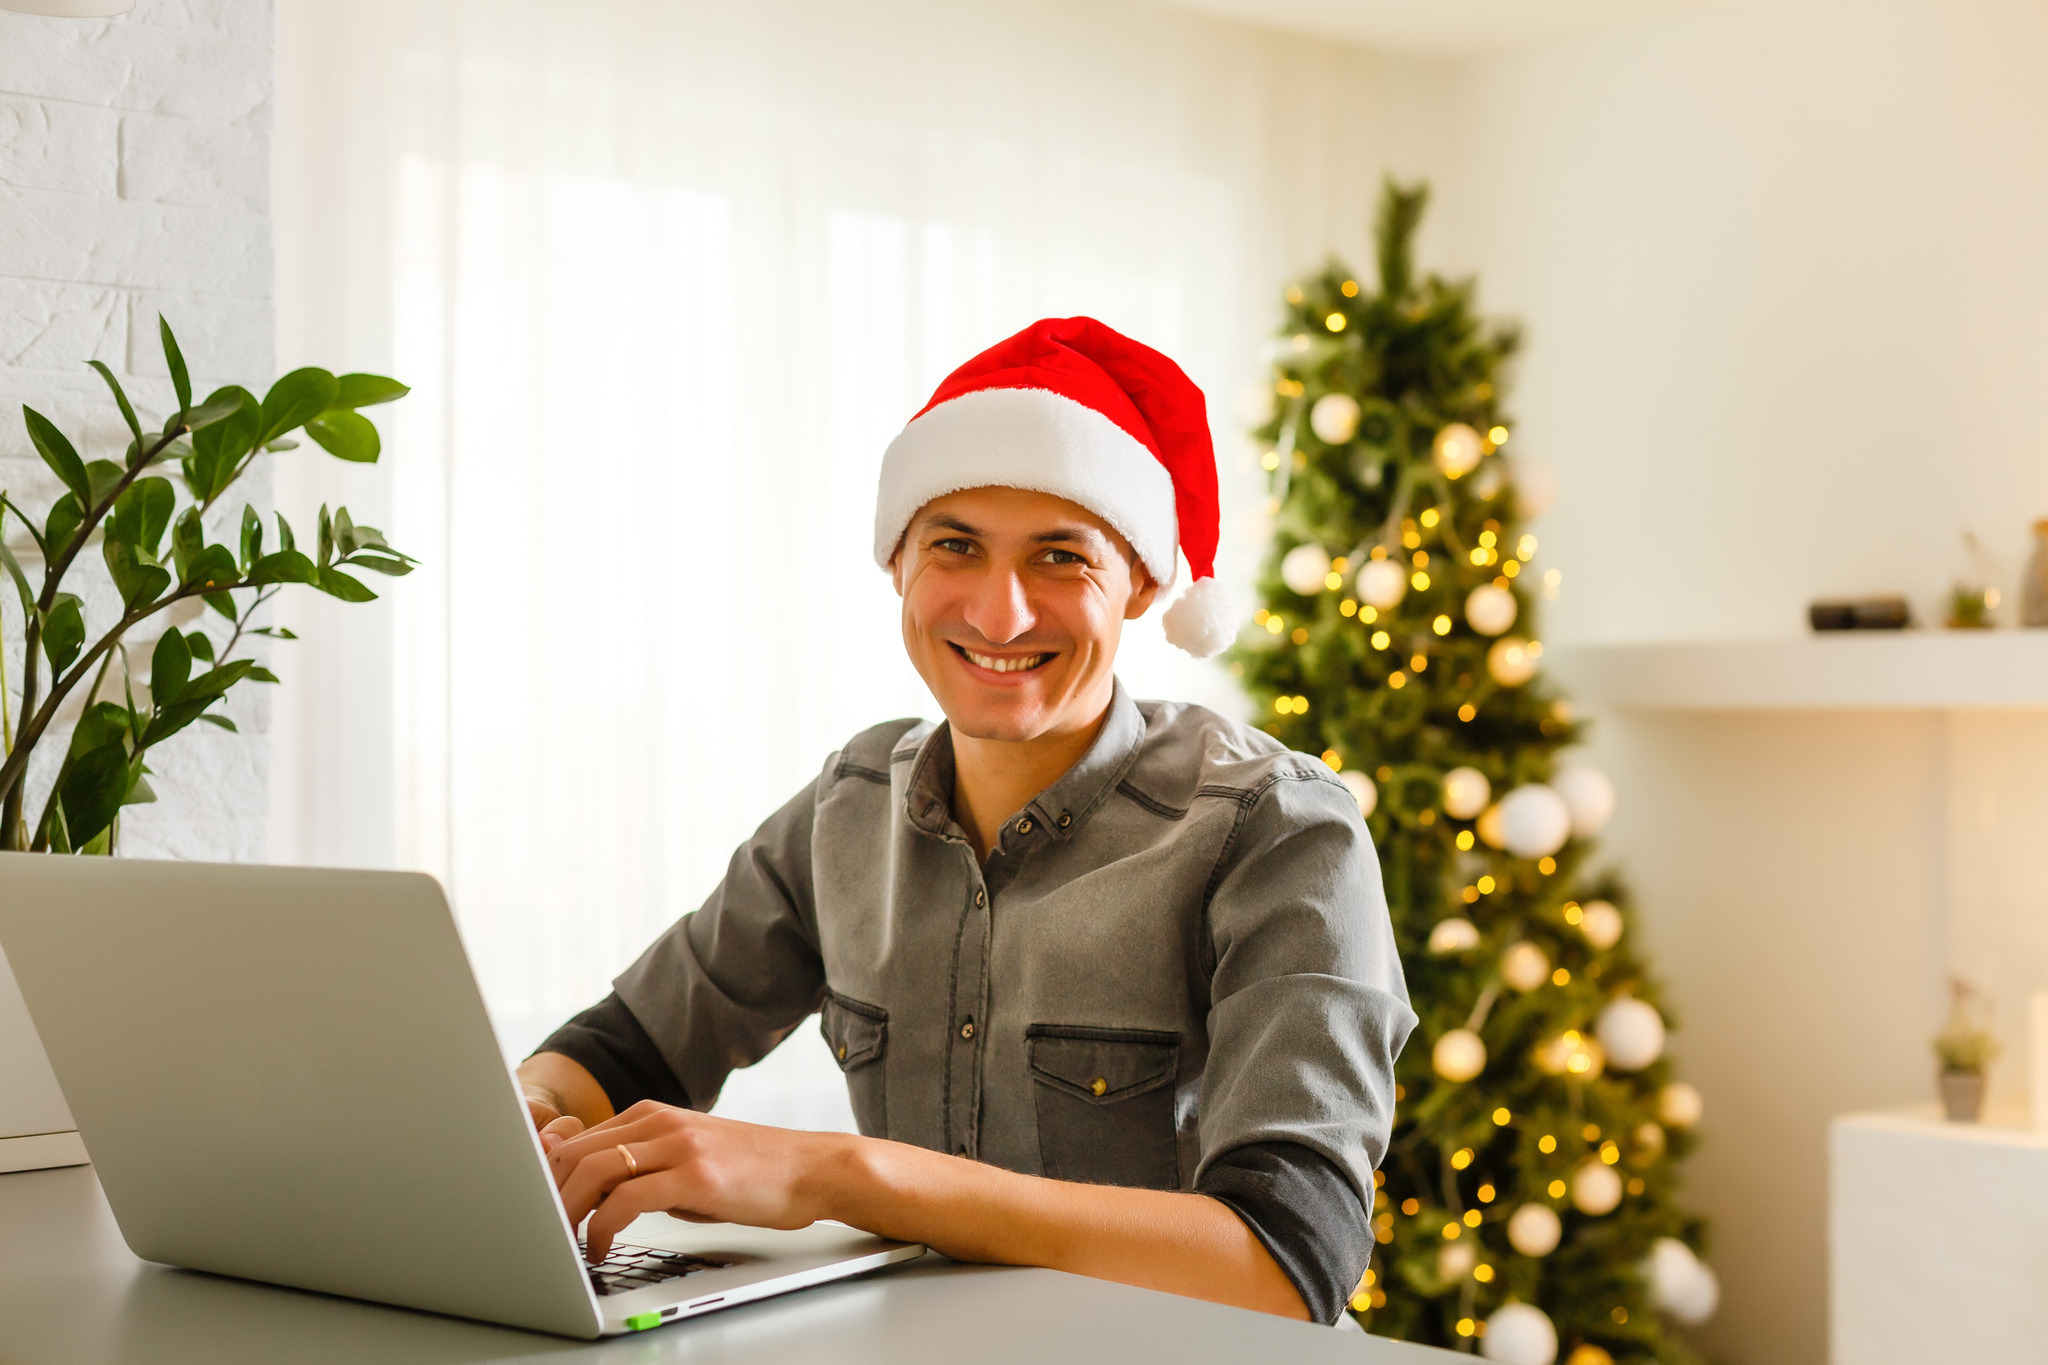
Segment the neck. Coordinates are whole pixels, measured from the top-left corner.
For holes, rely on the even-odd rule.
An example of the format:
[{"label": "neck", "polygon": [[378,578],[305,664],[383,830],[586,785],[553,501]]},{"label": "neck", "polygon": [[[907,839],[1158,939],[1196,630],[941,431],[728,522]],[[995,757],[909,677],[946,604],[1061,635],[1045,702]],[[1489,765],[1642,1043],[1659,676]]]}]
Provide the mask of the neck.
[{"label": "neck", "polygon": [[981,739],[961,734],[956,728],[952,734],[955,769],[953,812],[981,860],[985,862],[1005,822],[1069,771],[1088,752],[1106,720],[1110,702],[1106,699],[1100,711],[1083,726],[1051,732],[1023,741]]}]

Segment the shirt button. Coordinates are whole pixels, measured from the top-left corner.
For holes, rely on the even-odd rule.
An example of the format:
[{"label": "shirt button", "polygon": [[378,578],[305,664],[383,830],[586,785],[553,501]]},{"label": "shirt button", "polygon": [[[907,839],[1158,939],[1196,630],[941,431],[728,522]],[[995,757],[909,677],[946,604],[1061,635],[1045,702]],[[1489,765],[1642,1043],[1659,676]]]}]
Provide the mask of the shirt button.
[{"label": "shirt button", "polygon": [[985,889],[977,889],[974,902],[977,907],[985,907],[987,898]]},{"label": "shirt button", "polygon": [[1106,1093],[1107,1085],[1105,1078],[1097,1077],[1089,1087],[1093,1094],[1099,1097]]},{"label": "shirt button", "polygon": [[974,1037],[975,1031],[975,1025],[971,1019],[961,1025],[960,1036],[964,1039],[970,1040]]},{"label": "shirt button", "polygon": [[1020,835],[1028,835],[1033,829],[1033,820],[1029,817],[1025,817],[1020,819],[1016,827],[1017,831]]},{"label": "shirt button", "polygon": [[1065,828],[1071,825],[1072,821],[1072,817],[1070,812],[1063,811],[1059,816],[1057,823],[1061,828]]}]

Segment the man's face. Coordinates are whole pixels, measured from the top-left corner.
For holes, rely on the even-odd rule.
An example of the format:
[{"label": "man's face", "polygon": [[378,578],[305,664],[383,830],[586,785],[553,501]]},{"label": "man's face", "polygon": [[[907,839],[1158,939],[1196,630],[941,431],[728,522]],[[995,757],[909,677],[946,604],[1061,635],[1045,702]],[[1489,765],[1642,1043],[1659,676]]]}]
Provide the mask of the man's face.
[{"label": "man's face", "polygon": [[928,503],[915,515],[891,564],[892,577],[903,602],[902,627],[908,654],[956,731],[971,738],[1017,742],[1092,726],[1109,702],[1122,623],[1144,613],[1159,590],[1122,537],[1098,517],[1068,500],[1036,492],[994,486],[951,494]]}]

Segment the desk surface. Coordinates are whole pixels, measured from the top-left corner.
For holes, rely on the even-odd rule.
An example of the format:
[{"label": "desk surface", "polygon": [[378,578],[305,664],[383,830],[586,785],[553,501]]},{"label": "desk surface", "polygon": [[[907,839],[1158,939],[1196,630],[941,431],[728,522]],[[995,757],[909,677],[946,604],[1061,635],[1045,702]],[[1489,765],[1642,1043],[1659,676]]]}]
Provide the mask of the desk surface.
[{"label": "desk surface", "polygon": [[1342,1361],[1354,1365],[1425,1365],[1454,1358],[1447,1353],[1044,1270],[959,1265],[931,1256],[903,1267],[628,1337],[586,1343],[169,1269],[138,1261],[125,1247],[91,1167],[0,1175],[0,1360],[10,1365],[226,1365],[289,1360],[301,1365],[372,1361],[385,1365],[445,1365],[548,1360],[644,1364],[660,1361],[950,1362],[969,1357],[979,1365],[1104,1362]]}]

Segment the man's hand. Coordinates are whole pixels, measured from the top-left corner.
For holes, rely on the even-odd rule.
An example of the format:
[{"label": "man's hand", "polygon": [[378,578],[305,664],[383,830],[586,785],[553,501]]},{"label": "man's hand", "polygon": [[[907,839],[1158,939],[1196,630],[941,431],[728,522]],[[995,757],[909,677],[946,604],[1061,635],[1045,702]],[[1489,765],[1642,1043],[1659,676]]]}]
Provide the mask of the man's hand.
[{"label": "man's hand", "polygon": [[555,1144],[593,1124],[602,1122],[614,1116],[612,1106],[602,1087],[581,1064],[561,1054],[542,1052],[524,1060],[516,1071],[531,1120],[541,1137],[544,1150],[551,1150]]},{"label": "man's hand", "polygon": [[644,1213],[664,1211],[685,1220],[792,1229],[830,1218],[894,1240],[925,1243],[953,1259],[1052,1268],[1301,1319],[1308,1315],[1302,1298],[1254,1233],[1224,1203],[1198,1194],[1085,1185],[1028,1176],[892,1141],[832,1133],[799,1132],[741,1123],[647,1101],[584,1129],[572,1115],[551,1121],[542,1132],[550,1164],[572,1226],[583,1226],[587,1257],[599,1261],[625,1226]]}]

